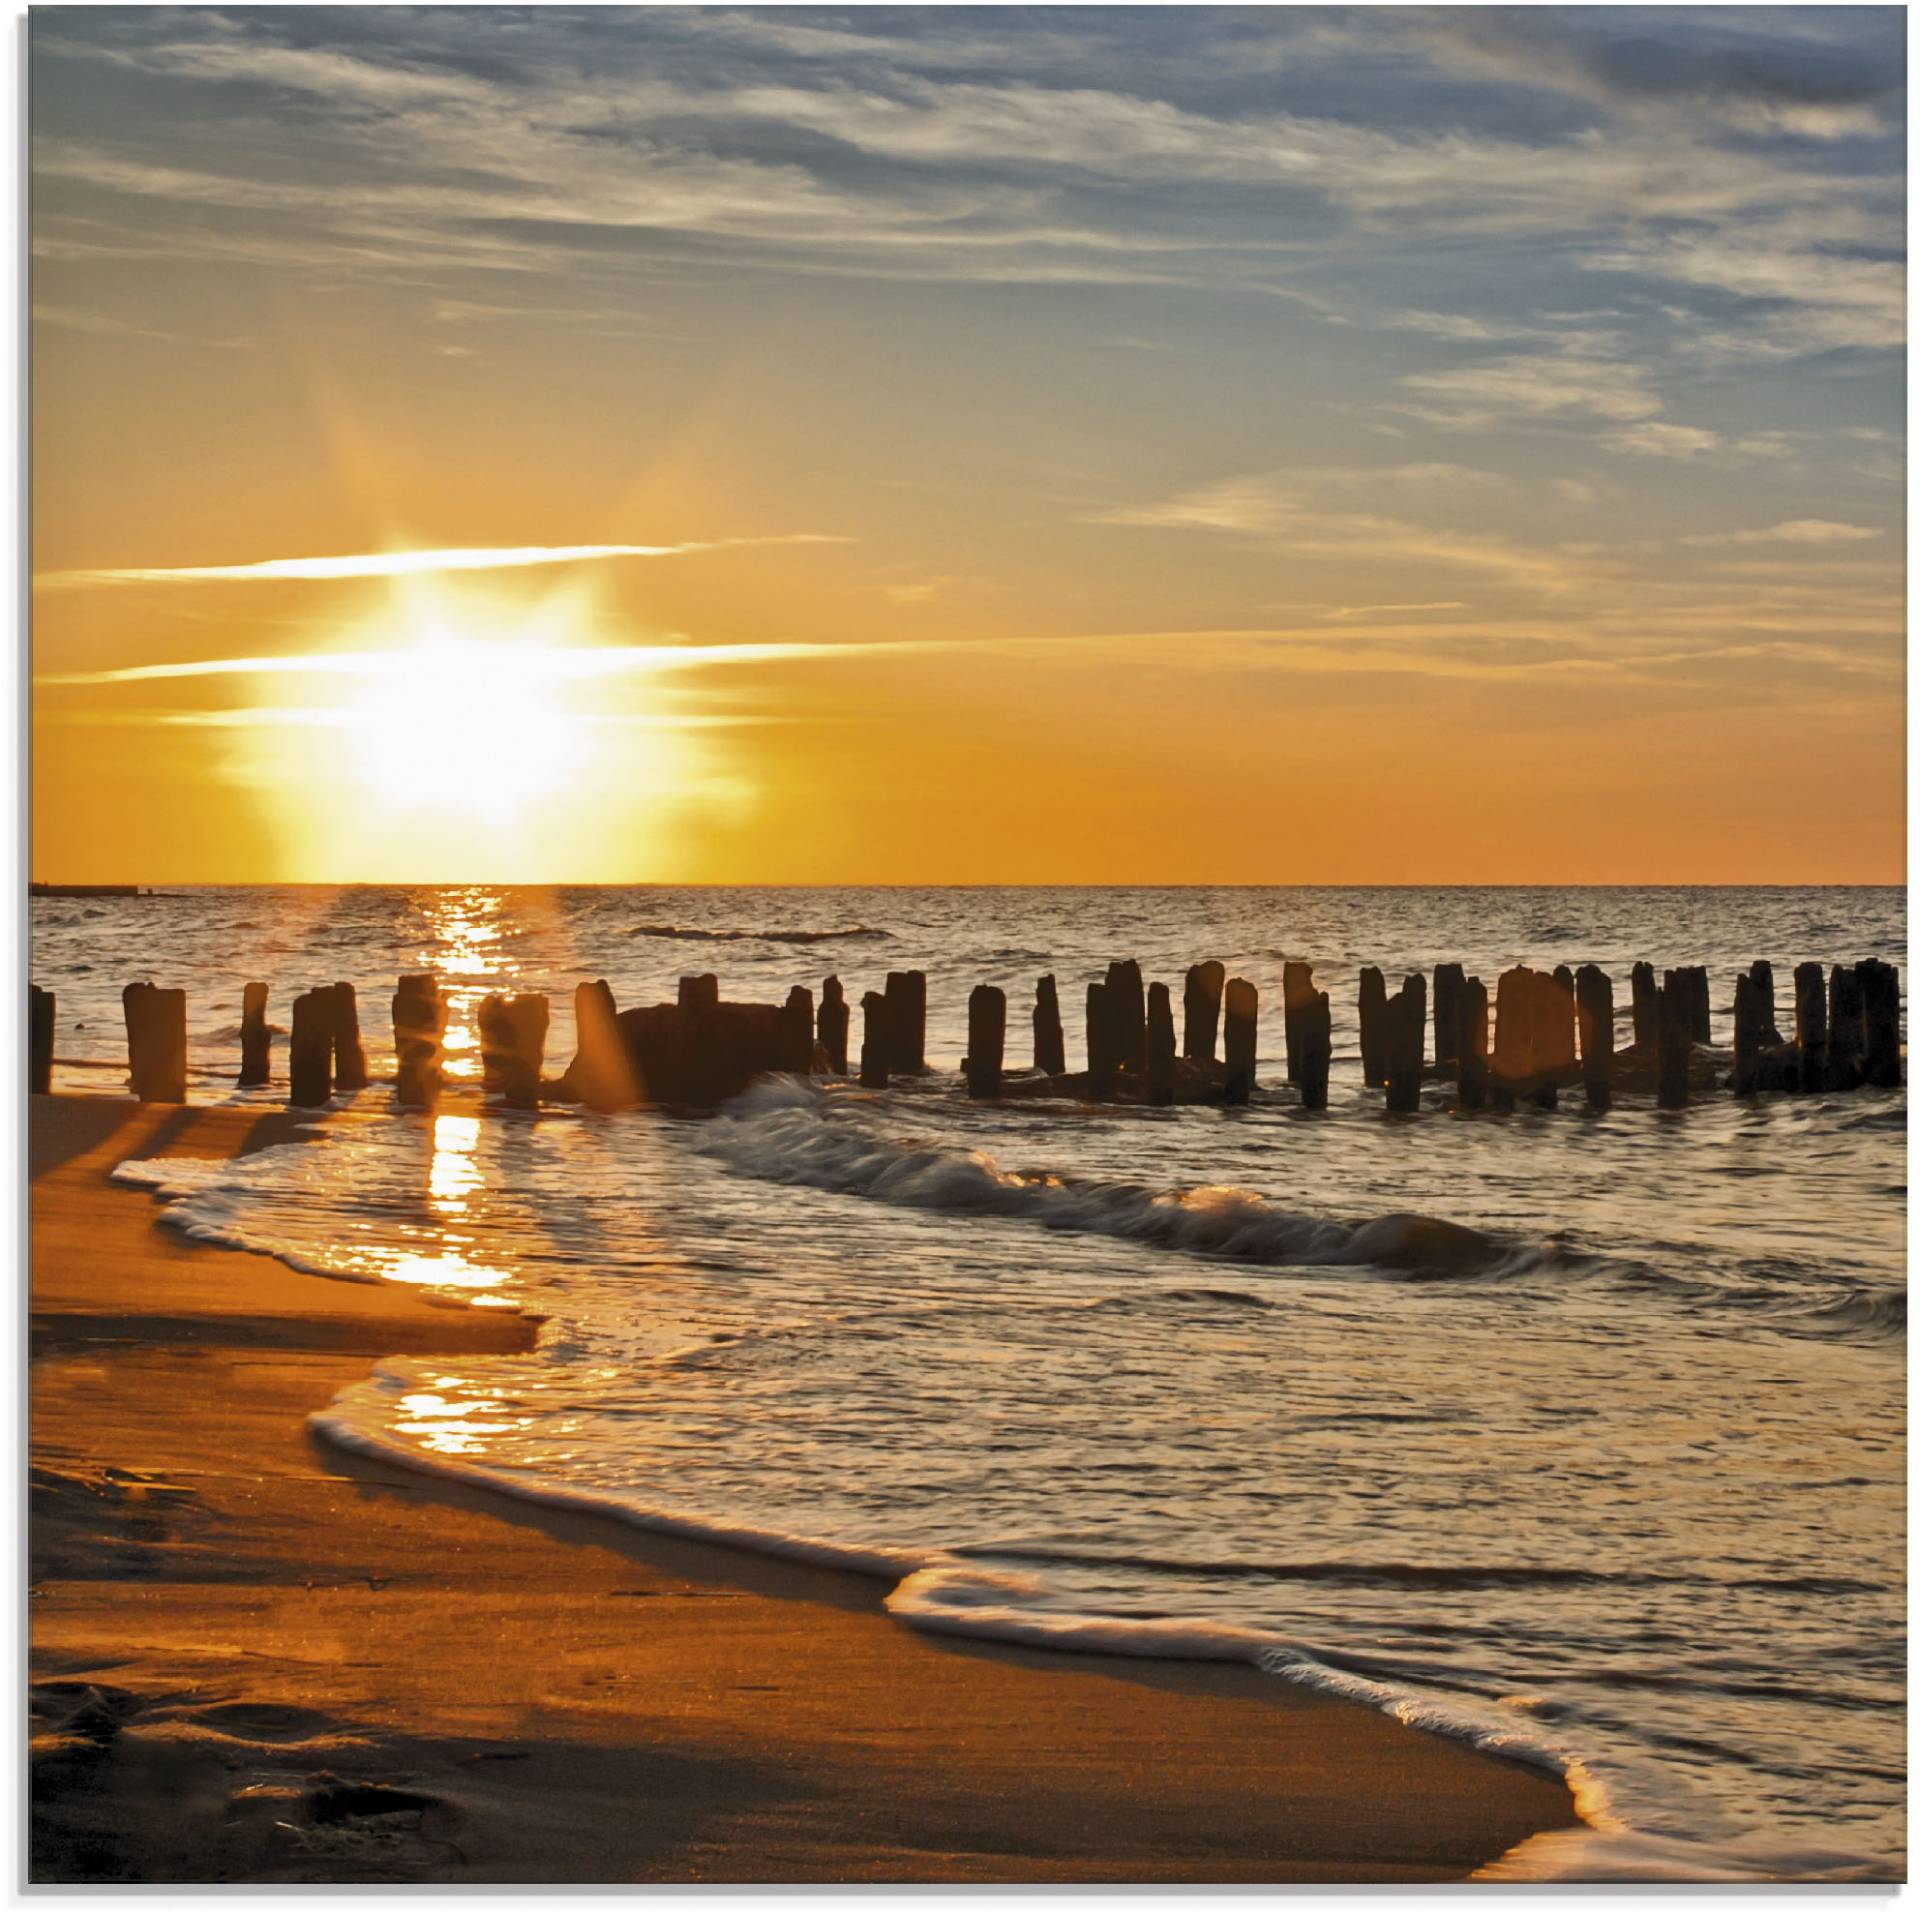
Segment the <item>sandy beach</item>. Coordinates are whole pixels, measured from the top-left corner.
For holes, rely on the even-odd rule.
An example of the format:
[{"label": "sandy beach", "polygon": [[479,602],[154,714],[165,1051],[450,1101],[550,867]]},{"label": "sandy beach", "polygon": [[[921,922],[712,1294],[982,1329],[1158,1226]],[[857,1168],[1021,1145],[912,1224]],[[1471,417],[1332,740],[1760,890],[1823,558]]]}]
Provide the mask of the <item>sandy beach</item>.
[{"label": "sandy beach", "polygon": [[462,1355],[525,1345],[524,1319],[429,1307],[404,1290],[310,1278],[263,1257],[195,1246],[161,1225],[152,1199],[107,1180],[121,1159],[164,1152],[209,1156],[298,1138],[291,1117],[54,1096],[31,1105],[33,1877],[34,1881],[1438,1880],[1464,1877],[1531,1835],[1576,1823],[1560,1782],[1243,1669],[1173,1666],[967,1645],[914,1634],[884,1613],[879,1583],[540,1512],[319,1447],[304,1418],[390,1351]]}]

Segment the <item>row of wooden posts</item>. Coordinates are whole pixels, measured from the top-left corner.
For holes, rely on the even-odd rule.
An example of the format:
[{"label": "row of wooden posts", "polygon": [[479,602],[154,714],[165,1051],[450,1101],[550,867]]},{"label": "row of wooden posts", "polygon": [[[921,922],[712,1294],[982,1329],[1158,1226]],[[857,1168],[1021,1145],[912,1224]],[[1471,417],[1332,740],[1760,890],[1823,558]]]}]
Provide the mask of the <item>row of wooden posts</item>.
[{"label": "row of wooden posts", "polygon": [[[1613,980],[1595,965],[1502,973],[1490,1008],[1486,984],[1450,963],[1432,971],[1433,1061],[1427,1062],[1428,978],[1413,973],[1389,996],[1379,968],[1361,969],[1357,1005],[1363,1078],[1394,1112],[1416,1111],[1425,1080],[1453,1079],[1461,1108],[1555,1106],[1560,1089],[1581,1085],[1589,1106],[1606,1109],[1616,1089],[1651,1090],[1662,1107],[1682,1107],[1698,1088],[1717,1086],[1706,970],[1634,964],[1631,976],[1632,1045],[1616,1052]],[[677,1002],[619,1011],[604,980],[576,988],[577,1055],[557,1083],[542,1078],[550,1006],[544,994],[487,995],[477,1013],[484,1087],[515,1108],[556,1099],[615,1109],[646,1100],[716,1105],[765,1072],[849,1074],[850,1009],[839,978],[827,978],[816,1014],[812,991],[796,986],[781,1006],[723,1003],[713,975],[682,977]],[[1186,971],[1178,1046],[1169,985],[1145,982],[1137,962],[1117,961],[1086,991],[1086,1071],[1069,1075],[1056,978],[1040,977],[1032,1010],[1033,1064],[1018,1090],[1093,1099],[1245,1104],[1255,1087],[1259,998],[1255,986],[1210,960]],[[1892,966],[1871,958],[1853,966],[1795,968],[1793,1038],[1780,1033],[1771,964],[1758,961],[1735,980],[1730,1084],[1735,1094],[1900,1085],[1900,980]],[[289,1031],[289,1103],[312,1108],[370,1083],[354,987],[341,981],[296,996]],[[132,1088],[141,1101],[184,1102],[186,1093],[185,991],[134,982],[123,993]],[[870,1089],[925,1071],[926,975],[917,970],[889,974],[885,989],[864,994],[857,1078]],[[442,1093],[447,1004],[432,973],[403,974],[392,1000],[397,1101],[430,1108]],[[1305,962],[1286,963],[1282,983],[1286,1074],[1307,1109],[1325,1108],[1332,1042],[1331,1003]],[[970,992],[964,1074],[970,1096],[994,1098],[1006,1087],[1006,991],[985,984]],[[271,1066],[266,983],[248,982],[243,993],[239,1086],[265,1086]],[[30,1088],[51,1088],[55,1002],[52,992],[29,986]]]}]

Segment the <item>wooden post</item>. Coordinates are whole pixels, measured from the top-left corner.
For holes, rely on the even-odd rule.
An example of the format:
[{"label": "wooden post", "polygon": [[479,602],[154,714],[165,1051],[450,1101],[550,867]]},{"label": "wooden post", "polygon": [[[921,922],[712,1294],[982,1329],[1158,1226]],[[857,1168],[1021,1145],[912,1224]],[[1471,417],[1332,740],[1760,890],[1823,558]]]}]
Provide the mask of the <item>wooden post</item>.
[{"label": "wooden post", "polygon": [[813,1072],[814,1052],[814,1004],[811,990],[801,985],[793,985],[779,1012],[779,1024],[776,1042],[780,1070],[785,1073],[809,1077]]},{"label": "wooden post", "polygon": [[123,992],[123,1011],[127,1028],[131,1082],[134,1095],[143,1102],[186,1103],[185,990],[157,988],[146,981],[127,985]]},{"label": "wooden post", "polygon": [[1708,971],[1702,966],[1689,966],[1667,973],[1670,979],[1676,977],[1681,980],[1689,1017],[1689,1033],[1694,1042],[1704,1045],[1711,1045],[1711,1013]]},{"label": "wooden post", "polygon": [[565,1076],[565,1089],[588,1107],[604,1113],[631,1106],[640,1099],[639,1087],[618,1021],[615,999],[605,979],[577,984],[575,992],[576,1052]]},{"label": "wooden post", "polygon": [[352,1093],[365,1089],[369,1082],[367,1058],[360,1032],[355,991],[349,982],[337,982],[333,987],[333,1077],[336,1090],[342,1093]]},{"label": "wooden post", "polygon": [[481,999],[476,1012],[482,1070],[482,1092],[486,1095],[499,1094],[503,1086],[505,1059],[511,1036],[505,1014],[505,998],[497,993],[489,993]]},{"label": "wooden post", "polygon": [[838,976],[831,976],[824,981],[817,1019],[817,1038],[826,1050],[829,1072],[844,1076],[848,1070],[848,1040],[850,1017],[843,986]]},{"label": "wooden post", "polygon": [[1161,1106],[1170,1105],[1174,1098],[1175,1039],[1170,991],[1166,983],[1155,981],[1149,988],[1147,1002],[1147,1086],[1149,1103]]},{"label": "wooden post", "polygon": [[241,1065],[236,1085],[244,1087],[263,1086],[269,1082],[271,1062],[271,1036],[266,1017],[269,989],[264,981],[251,981],[244,985],[241,1030]]},{"label": "wooden post", "polygon": [[1358,1014],[1364,1085],[1371,1087],[1380,1086],[1386,1079],[1385,1046],[1386,996],[1382,972],[1375,966],[1361,968],[1359,979]]},{"label": "wooden post", "polygon": [[1331,1051],[1330,995],[1317,989],[1299,1012],[1301,1051],[1299,1083],[1302,1107],[1321,1111],[1326,1107]]},{"label": "wooden post", "polygon": [[1869,1087],[1898,1088],[1902,1079],[1900,1033],[1900,988],[1898,970],[1878,959],[1867,959],[1858,966],[1857,972],[1862,989],[1865,1027],[1864,1078]]},{"label": "wooden post", "polygon": [[1820,963],[1808,962],[1797,965],[1794,971],[1795,997],[1795,1039],[1799,1052],[1798,1086],[1802,1092],[1814,1093],[1825,1089],[1827,1072],[1827,1004],[1824,972]]},{"label": "wooden post", "polygon": [[1643,961],[1633,964],[1631,974],[1631,991],[1633,1046],[1644,1054],[1651,1055],[1657,1050],[1659,1039],[1659,991],[1652,963]]},{"label": "wooden post", "polygon": [[1144,1072],[1147,1060],[1146,1004],[1141,968],[1137,961],[1128,959],[1110,962],[1105,979],[1107,1010],[1114,1047],[1116,1069]]},{"label": "wooden post", "polygon": [[1677,971],[1667,971],[1658,996],[1657,1103],[1660,1108],[1673,1109],[1686,1107],[1689,1097],[1690,1056],[1695,1015],[1695,993],[1690,983]]},{"label": "wooden post", "polygon": [[1775,986],[1772,964],[1765,960],[1756,960],[1750,966],[1748,974],[1759,994],[1759,1041],[1762,1047],[1777,1047],[1782,1040],[1777,1024]]},{"label": "wooden post", "polygon": [[1489,1078],[1488,1040],[1488,1000],[1486,986],[1477,976],[1463,981],[1457,1000],[1459,1107],[1475,1110],[1484,1107],[1487,1101]]},{"label": "wooden post", "polygon": [[1225,967],[1218,961],[1208,960],[1188,968],[1185,980],[1183,1054],[1190,1059],[1205,1062],[1216,1060],[1222,996],[1225,984]]},{"label": "wooden post", "polygon": [[891,1073],[916,1074],[925,1072],[926,976],[921,970],[890,972],[886,982],[890,1050],[889,1065]]},{"label": "wooden post", "polygon": [[1032,1017],[1034,1068],[1050,1078],[1066,1073],[1064,1038],[1056,980],[1051,973],[1039,978]]},{"label": "wooden post", "polygon": [[970,992],[968,1015],[968,1052],[964,1067],[969,1096],[979,1099],[998,1097],[1002,1086],[1007,1005],[1005,991],[997,986],[979,985]]},{"label": "wooden post", "polygon": [[323,986],[297,995],[293,1002],[289,1046],[289,1104],[310,1109],[326,1105],[331,1095],[336,1004],[332,989]]},{"label": "wooden post", "polygon": [[1827,1077],[1826,1086],[1829,1090],[1850,1091],[1860,1086],[1864,1072],[1865,1034],[1863,993],[1858,969],[1836,964],[1829,975]]},{"label": "wooden post", "polygon": [[1432,996],[1434,1039],[1434,1059],[1436,1068],[1458,1067],[1459,997],[1465,982],[1464,967],[1457,963],[1444,963],[1434,967]]},{"label": "wooden post", "polygon": [[1750,1096],[1758,1092],[1759,1052],[1762,1044],[1767,1007],[1761,983],[1750,973],[1735,976],[1733,1014],[1733,1062],[1731,1089],[1736,1096]]},{"label": "wooden post", "polygon": [[1112,1020],[1107,987],[1104,983],[1088,984],[1086,999],[1086,1021],[1087,1091],[1090,1099],[1105,1099],[1113,1093],[1117,1062],[1111,1027]]},{"label": "wooden post", "polygon": [[1557,1107],[1560,1078],[1571,1073],[1576,1065],[1576,982],[1572,970],[1564,964],[1556,966],[1550,976],[1541,977],[1535,988],[1536,1013],[1542,1022],[1536,1048],[1543,1068],[1552,1073],[1553,1079],[1543,1085],[1535,1100],[1540,1107]]},{"label": "wooden post", "polygon": [[719,1001],[719,986],[716,974],[707,973],[696,975],[683,975],[679,980],[677,1001],[682,1013],[697,1023],[710,1019],[717,1014]]},{"label": "wooden post", "polygon": [[1418,1111],[1424,1061],[1426,1009],[1424,976],[1407,976],[1398,992],[1387,1000],[1384,1023],[1385,1053],[1385,1108],[1391,1112],[1409,1113]]},{"label": "wooden post", "polygon": [[1536,973],[1523,964],[1502,973],[1497,984],[1492,1065],[1493,1102],[1496,1108],[1510,1111],[1519,1095],[1534,1086],[1539,1073],[1537,1017],[1535,1011]]},{"label": "wooden post", "polygon": [[1611,1106],[1614,1047],[1613,990],[1611,978],[1595,964],[1583,964],[1575,974],[1575,993],[1579,1054],[1587,1106],[1596,1113],[1603,1113]]},{"label": "wooden post", "polygon": [[29,1093],[43,1095],[50,1094],[53,1059],[56,999],[54,993],[29,984]]},{"label": "wooden post", "polygon": [[889,1024],[890,1004],[887,995],[870,991],[862,997],[863,1036],[860,1054],[859,1082],[864,1088],[883,1089],[888,1086],[891,1060],[894,1052]]},{"label": "wooden post", "polygon": [[1305,1033],[1300,1019],[1316,993],[1312,980],[1312,966],[1306,962],[1288,961],[1283,964],[1282,1003],[1287,1082],[1295,1085],[1299,1083]]},{"label": "wooden post", "polygon": [[432,973],[402,974],[392,1003],[396,1072],[396,1100],[403,1106],[430,1108],[437,1103],[441,1088],[441,1048],[448,1012]]},{"label": "wooden post", "polygon": [[501,1090],[507,1107],[530,1110],[538,1106],[545,1046],[550,1017],[549,999],[542,993],[525,993],[512,997],[503,1004],[502,1031],[506,1039],[501,1068]]},{"label": "wooden post", "polygon": [[1242,978],[1233,978],[1226,983],[1224,994],[1224,1032],[1225,1078],[1223,1100],[1230,1105],[1243,1105],[1249,1100],[1256,1078],[1258,992],[1253,984]]}]

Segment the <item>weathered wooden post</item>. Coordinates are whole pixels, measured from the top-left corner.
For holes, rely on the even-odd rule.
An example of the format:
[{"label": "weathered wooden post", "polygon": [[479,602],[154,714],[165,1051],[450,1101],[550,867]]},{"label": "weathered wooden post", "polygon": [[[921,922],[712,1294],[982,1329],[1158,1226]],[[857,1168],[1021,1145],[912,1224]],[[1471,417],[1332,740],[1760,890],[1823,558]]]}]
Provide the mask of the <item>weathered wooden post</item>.
[{"label": "weathered wooden post", "polygon": [[1112,1012],[1107,985],[1103,983],[1088,984],[1086,996],[1086,1018],[1087,1092],[1090,1099],[1105,1099],[1113,1093],[1118,1060],[1112,1030]]},{"label": "weathered wooden post", "polygon": [[1584,963],[1574,975],[1579,1054],[1587,1106],[1596,1113],[1603,1113],[1611,1106],[1614,1047],[1613,988],[1610,976],[1596,965]]},{"label": "weathered wooden post", "polygon": [[888,1085],[891,1059],[894,1053],[893,1039],[889,1028],[890,1006],[888,996],[868,990],[862,997],[863,1026],[859,1078],[861,1087],[884,1090]]},{"label": "weathered wooden post", "polygon": [[1695,1022],[1695,993],[1690,983],[1677,971],[1666,971],[1658,997],[1658,1046],[1656,1100],[1660,1108],[1675,1109],[1687,1106],[1690,1088],[1690,1058]]},{"label": "weathered wooden post", "polygon": [[1331,1053],[1330,994],[1315,989],[1310,1000],[1299,1010],[1300,1061],[1299,1088],[1303,1108],[1321,1110],[1326,1107]]},{"label": "weathered wooden post", "polygon": [[1488,1031],[1488,1000],[1486,986],[1477,976],[1463,981],[1457,1000],[1458,1103],[1461,1108],[1477,1110],[1486,1105],[1489,1082]]},{"label": "weathered wooden post", "polygon": [[1880,960],[1869,958],[1856,967],[1863,997],[1865,1046],[1862,1072],[1868,1086],[1898,1088],[1901,1082],[1900,1025],[1900,987],[1897,969]]},{"label": "weathered wooden post", "polygon": [[391,1005],[396,1057],[396,1100],[403,1106],[430,1108],[437,1103],[441,1088],[441,1046],[447,1019],[447,1007],[439,992],[437,979],[431,972],[402,974]]},{"label": "weathered wooden post", "polygon": [[717,1015],[719,1000],[719,987],[717,975],[707,973],[696,975],[684,975],[679,979],[677,1000],[681,1012],[697,1024],[710,1020]]},{"label": "weathered wooden post", "polygon": [[1803,1092],[1814,1093],[1825,1089],[1827,1069],[1827,1000],[1823,966],[1816,962],[1806,962],[1795,966],[1795,1039],[1799,1052],[1798,1087]]},{"label": "weathered wooden post", "polygon": [[1300,1016],[1315,993],[1310,963],[1286,960],[1283,964],[1282,991],[1283,1031],[1287,1082],[1298,1085],[1304,1033],[1299,1022]]},{"label": "weathered wooden post", "polygon": [[830,976],[824,981],[817,1021],[818,1040],[826,1048],[829,1071],[842,1076],[848,1072],[848,1041],[850,1017],[843,986],[838,976]]},{"label": "weathered wooden post", "polygon": [[1759,1042],[1762,1047],[1778,1046],[1782,1040],[1777,1024],[1775,986],[1772,964],[1766,960],[1756,960],[1750,966],[1748,974],[1759,994]]},{"label": "weathered wooden post", "polygon": [[498,1094],[502,1088],[505,1053],[511,1038],[505,1019],[505,997],[490,992],[479,1001],[475,1017],[480,1049],[483,1094]]},{"label": "weathered wooden post", "polygon": [[268,985],[261,981],[251,981],[244,985],[241,1030],[241,1063],[236,1085],[241,1087],[262,1086],[269,1082],[271,1061],[271,1036],[266,1016],[269,993]]},{"label": "weathered wooden post", "polygon": [[1551,1072],[1554,1079],[1544,1086],[1545,1092],[1536,1099],[1542,1107],[1557,1107],[1560,1078],[1570,1075],[1576,1065],[1576,981],[1573,971],[1562,963],[1535,985],[1535,1005],[1541,1026],[1536,1048],[1543,1068]]},{"label": "weathered wooden post", "polygon": [[1233,978],[1226,983],[1224,993],[1224,1036],[1225,1078],[1223,1100],[1230,1105],[1243,1105],[1250,1099],[1256,1076],[1258,992],[1253,984],[1242,978]]},{"label": "weathered wooden post", "polygon": [[1052,973],[1039,977],[1032,1016],[1034,1069],[1050,1078],[1066,1072],[1064,1037],[1056,980]]},{"label": "weathered wooden post", "polygon": [[368,1062],[360,1031],[355,990],[349,982],[337,982],[333,987],[333,1051],[332,1064],[335,1089],[343,1094],[364,1090],[369,1084]]},{"label": "weathered wooden post", "polygon": [[1185,979],[1183,1053],[1189,1059],[1205,1062],[1216,1060],[1222,996],[1225,984],[1225,967],[1216,960],[1208,960],[1188,968]]},{"label": "weathered wooden post", "polygon": [[1657,1049],[1659,1041],[1659,991],[1652,963],[1643,961],[1633,964],[1631,974],[1631,1000],[1634,1049],[1651,1056]]},{"label": "weathered wooden post", "polygon": [[501,1093],[508,1108],[533,1109],[538,1105],[550,1008],[547,997],[541,993],[527,993],[514,996],[503,1004],[501,1028],[505,1041],[500,1070]]},{"label": "weathered wooden post", "polygon": [[1424,977],[1407,976],[1398,992],[1387,1000],[1384,1022],[1385,1054],[1385,1108],[1391,1112],[1416,1112],[1420,1104],[1421,1079],[1424,1065],[1426,1009]]},{"label": "weathered wooden post", "polygon": [[143,1102],[182,1103],[186,1101],[185,990],[162,989],[146,982],[136,982],[123,989],[123,1011],[127,1030],[131,1081],[134,1095]]},{"label": "weathered wooden post", "polygon": [[886,981],[890,1050],[889,1065],[891,1073],[916,1074],[925,1072],[926,976],[921,970],[890,972]]},{"label": "weathered wooden post", "polygon": [[1432,996],[1434,1037],[1434,1059],[1436,1068],[1458,1067],[1459,997],[1465,982],[1464,967],[1457,963],[1442,963],[1434,968]]},{"label": "weathered wooden post", "polygon": [[41,1095],[51,1094],[56,999],[54,993],[29,983],[29,1093]]},{"label": "weathered wooden post", "polygon": [[332,990],[325,986],[296,995],[292,1007],[289,1047],[289,1104],[309,1108],[324,1106],[331,1097],[336,1001]]},{"label": "weathered wooden post", "polygon": [[1534,1006],[1536,975],[1528,966],[1518,965],[1501,974],[1497,984],[1492,1065],[1492,1088],[1494,1107],[1511,1111],[1519,1094],[1535,1083],[1539,1070],[1537,1047],[1537,1019]]},{"label": "weathered wooden post", "polygon": [[1107,1012],[1115,1053],[1115,1068],[1143,1072],[1147,1062],[1146,1001],[1141,969],[1137,961],[1127,959],[1110,962],[1105,979]]},{"label": "weathered wooden post", "polygon": [[1704,1045],[1711,1045],[1711,1010],[1708,972],[1703,966],[1687,966],[1667,974],[1681,980],[1690,1020],[1689,1030],[1692,1041]]},{"label": "weathered wooden post", "polygon": [[1170,991],[1165,983],[1156,981],[1149,987],[1147,1001],[1147,1086],[1149,1103],[1161,1106],[1170,1105],[1174,1098],[1176,1050]]},{"label": "weathered wooden post", "polygon": [[811,990],[802,985],[793,985],[779,1011],[775,1046],[780,1072],[804,1076],[812,1075],[814,1058],[814,1004]]},{"label": "weathered wooden post", "polygon": [[1829,976],[1827,1075],[1826,1086],[1829,1090],[1849,1091],[1861,1086],[1865,1047],[1864,1004],[1859,971],[1851,966],[1835,965]]},{"label": "weathered wooden post", "polygon": [[1759,1086],[1760,1052],[1765,1039],[1770,1008],[1762,982],[1750,972],[1735,977],[1733,1011],[1733,1061],[1731,1088],[1734,1095],[1743,1097],[1755,1094]]},{"label": "weathered wooden post", "polygon": [[964,1067],[969,1096],[979,1099],[998,1097],[1002,1086],[1007,1005],[1005,991],[994,985],[979,985],[970,992],[968,1014],[968,1051]]},{"label": "weathered wooden post", "polygon": [[1386,994],[1382,972],[1376,967],[1368,966],[1361,969],[1359,979],[1358,1012],[1360,1043],[1364,1084],[1369,1087],[1378,1087],[1386,1080],[1385,1043]]},{"label": "weathered wooden post", "polygon": [[576,1053],[565,1077],[565,1089],[593,1110],[604,1112],[630,1107],[640,1099],[640,1091],[618,1022],[615,1000],[608,984],[603,979],[578,984],[575,991]]}]

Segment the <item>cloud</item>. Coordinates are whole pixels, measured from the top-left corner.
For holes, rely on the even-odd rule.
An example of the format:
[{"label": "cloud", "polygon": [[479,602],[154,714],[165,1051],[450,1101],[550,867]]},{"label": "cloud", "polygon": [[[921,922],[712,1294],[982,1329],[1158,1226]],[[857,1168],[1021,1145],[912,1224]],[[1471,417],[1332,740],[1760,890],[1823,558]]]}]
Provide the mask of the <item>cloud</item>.
[{"label": "cloud", "polygon": [[1511,418],[1592,418],[1627,421],[1651,418],[1663,408],[1661,398],[1651,389],[1646,372],[1636,364],[1568,353],[1506,355],[1474,365],[1408,375],[1400,383],[1431,403],[1415,410],[1431,422],[1466,427],[1483,426]]},{"label": "cloud", "polygon": [[1603,434],[1599,441],[1605,450],[1626,455],[1687,460],[1702,457],[1718,449],[1723,444],[1719,433],[1707,428],[1686,426],[1660,421],[1647,421],[1631,427]]},{"label": "cloud", "polygon": [[1883,530],[1844,522],[1809,518],[1781,522],[1765,527],[1724,533],[1692,535],[1678,541],[1691,546],[1772,544],[1831,545],[1864,541],[1884,536]]},{"label": "cloud", "polygon": [[73,569],[39,574],[34,581],[41,588],[61,589],[176,583],[330,581],[530,567],[629,558],[669,557],[743,546],[843,543],[851,540],[824,534],[790,534],[756,538],[737,538],[656,546],[631,544],[507,547],[462,547],[263,560],[237,565]]}]

